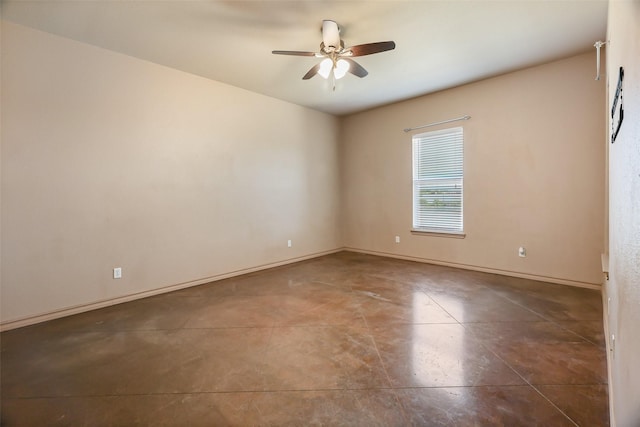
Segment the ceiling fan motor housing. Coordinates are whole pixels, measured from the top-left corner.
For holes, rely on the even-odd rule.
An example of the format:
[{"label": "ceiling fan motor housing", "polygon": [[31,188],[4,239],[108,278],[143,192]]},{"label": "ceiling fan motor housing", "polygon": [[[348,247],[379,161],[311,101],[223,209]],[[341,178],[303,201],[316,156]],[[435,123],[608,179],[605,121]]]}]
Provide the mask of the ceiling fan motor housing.
[{"label": "ceiling fan motor housing", "polygon": [[325,51],[332,50],[329,51],[335,51],[340,49],[341,44],[340,35],[340,31],[338,25],[335,21],[329,20],[323,20],[322,30],[323,42],[325,47]]}]

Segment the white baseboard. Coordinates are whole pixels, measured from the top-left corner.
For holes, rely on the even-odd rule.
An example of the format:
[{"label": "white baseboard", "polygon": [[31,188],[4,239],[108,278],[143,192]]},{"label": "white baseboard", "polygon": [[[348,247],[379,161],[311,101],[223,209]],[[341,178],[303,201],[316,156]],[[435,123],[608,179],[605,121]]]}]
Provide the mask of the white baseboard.
[{"label": "white baseboard", "polygon": [[616,425],[613,407],[614,397],[614,392],[612,386],[612,374],[611,370],[612,364],[612,359],[611,344],[610,340],[611,334],[609,326],[609,306],[606,282],[602,287],[603,321],[606,347],[607,365],[607,372],[608,382],[607,380],[609,403],[610,426],[615,427]]},{"label": "white baseboard", "polygon": [[282,266],[323,256],[339,252],[344,248],[336,248],[336,249],[324,251],[248,268],[242,269],[208,277],[132,294],[119,297],[65,308],[18,319],[10,320],[0,323],[0,332],[27,326],[68,316],[115,305],[157,295],[204,284],[229,278]]},{"label": "white baseboard", "polygon": [[478,266],[455,263],[377,251],[366,250],[348,247],[343,247],[302,256],[239,270],[155,289],[105,300],[70,307],[13,320],[4,321],[0,323],[0,332],[27,326],[68,316],[148,297],[237,276],[269,269],[339,252],[344,250],[354,252],[425,263],[496,274],[535,280],[559,284],[599,290],[603,288],[601,285],[570,280],[522,273]]},{"label": "white baseboard", "polygon": [[378,251],[365,250],[356,248],[345,247],[344,250],[349,251],[392,258],[400,259],[430,264],[439,265],[463,269],[521,278],[534,280],[564,285],[599,290],[603,287],[599,284],[589,283],[559,278],[536,275],[518,272],[478,266],[437,260],[418,257],[401,255],[397,254]]}]

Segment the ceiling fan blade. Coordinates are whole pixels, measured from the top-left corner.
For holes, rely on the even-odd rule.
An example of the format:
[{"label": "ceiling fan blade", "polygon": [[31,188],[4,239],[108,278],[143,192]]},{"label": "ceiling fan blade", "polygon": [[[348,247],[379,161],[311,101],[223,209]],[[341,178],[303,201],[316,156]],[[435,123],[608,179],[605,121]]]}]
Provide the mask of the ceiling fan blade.
[{"label": "ceiling fan blade", "polygon": [[340,49],[340,40],[339,29],[338,25],[335,21],[329,20],[323,20],[322,31],[323,41],[325,48],[333,48],[333,50]]},{"label": "ceiling fan blade", "polygon": [[305,80],[307,80],[315,76],[320,68],[320,64],[317,64],[309,70],[303,77],[302,79]]},{"label": "ceiling fan blade", "polygon": [[351,52],[351,56],[355,57],[360,56],[368,55],[382,52],[392,50],[396,47],[395,42],[391,41],[386,41],[382,42],[379,42],[363,44],[350,47],[346,49],[346,52]]},{"label": "ceiling fan blade", "polygon": [[349,67],[348,72],[349,72],[361,78],[366,76],[368,73],[366,69],[365,69],[359,64],[355,61],[349,58],[341,58],[341,60],[343,60],[349,63]]},{"label": "ceiling fan blade", "polygon": [[272,54],[284,55],[303,56],[316,56],[316,52],[296,51],[295,51],[274,50],[273,52],[272,50]]}]

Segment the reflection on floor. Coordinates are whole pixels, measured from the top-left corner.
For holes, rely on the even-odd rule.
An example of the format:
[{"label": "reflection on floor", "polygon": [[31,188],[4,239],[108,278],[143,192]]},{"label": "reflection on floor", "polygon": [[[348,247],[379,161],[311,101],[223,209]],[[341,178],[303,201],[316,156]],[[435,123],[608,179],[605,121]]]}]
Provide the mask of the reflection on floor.
[{"label": "reflection on floor", "polygon": [[347,252],[343,252],[288,266],[196,287],[3,333],[1,339],[2,425],[310,425],[469,426],[474,425],[543,426],[608,425],[606,361],[600,292]]}]

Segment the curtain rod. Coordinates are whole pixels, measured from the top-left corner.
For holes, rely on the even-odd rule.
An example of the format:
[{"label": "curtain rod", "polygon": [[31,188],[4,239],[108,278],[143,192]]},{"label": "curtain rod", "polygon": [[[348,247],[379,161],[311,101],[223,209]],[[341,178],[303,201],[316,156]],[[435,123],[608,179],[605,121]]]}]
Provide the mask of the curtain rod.
[{"label": "curtain rod", "polygon": [[404,132],[408,132],[419,129],[447,123],[464,120],[468,120],[472,117],[468,115],[452,119],[436,122],[428,124],[410,128],[407,128],[403,129]]}]

